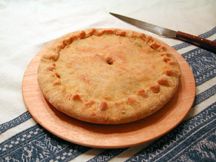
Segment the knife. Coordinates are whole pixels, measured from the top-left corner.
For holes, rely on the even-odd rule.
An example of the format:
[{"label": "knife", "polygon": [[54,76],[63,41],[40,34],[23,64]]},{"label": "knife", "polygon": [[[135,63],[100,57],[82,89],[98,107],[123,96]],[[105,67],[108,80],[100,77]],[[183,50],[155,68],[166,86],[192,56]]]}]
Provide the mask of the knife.
[{"label": "knife", "polygon": [[169,29],[165,28],[155,25],[139,20],[128,17],[114,13],[110,12],[110,14],[118,18],[119,19],[135,26],[151,32],[161,36],[167,37],[184,41],[202,48],[212,52],[216,53],[216,42],[193,35],[180,31],[176,31]]}]

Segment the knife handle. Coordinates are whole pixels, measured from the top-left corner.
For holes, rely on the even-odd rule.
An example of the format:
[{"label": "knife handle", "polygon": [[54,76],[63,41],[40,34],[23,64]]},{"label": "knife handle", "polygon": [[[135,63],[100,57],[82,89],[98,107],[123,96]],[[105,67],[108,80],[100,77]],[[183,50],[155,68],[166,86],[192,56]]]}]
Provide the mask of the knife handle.
[{"label": "knife handle", "polygon": [[200,47],[209,51],[216,53],[216,43],[215,41],[211,41],[200,37],[196,36],[186,33],[179,31],[177,31],[176,34],[176,38],[180,40],[185,41],[192,44]]}]

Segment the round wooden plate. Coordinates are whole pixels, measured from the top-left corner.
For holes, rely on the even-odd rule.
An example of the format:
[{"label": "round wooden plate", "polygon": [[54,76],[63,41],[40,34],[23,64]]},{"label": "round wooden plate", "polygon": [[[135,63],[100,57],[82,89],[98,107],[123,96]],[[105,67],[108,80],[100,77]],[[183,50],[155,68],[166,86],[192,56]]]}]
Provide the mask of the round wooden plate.
[{"label": "round wooden plate", "polygon": [[139,144],[141,144],[159,137],[163,135],[172,129],[183,120],[186,115],[190,109],[193,103],[195,95],[195,83],[194,79],[193,74],[189,66],[183,58],[175,51],[175,55],[180,65],[182,73],[180,85],[178,91],[171,101],[163,108],[159,111],[152,115],[142,120],[135,122],[127,124],[115,125],[102,125],[92,124],[84,122],[71,118],[56,110],[46,101],[41,92],[37,80],[37,71],[39,63],[40,56],[38,55],[32,60],[27,69],[24,76],[23,83],[23,96],[26,106],[34,119],[43,127],[52,133],[61,138],[74,143],[86,146],[98,148],[120,148],[133,146]]}]

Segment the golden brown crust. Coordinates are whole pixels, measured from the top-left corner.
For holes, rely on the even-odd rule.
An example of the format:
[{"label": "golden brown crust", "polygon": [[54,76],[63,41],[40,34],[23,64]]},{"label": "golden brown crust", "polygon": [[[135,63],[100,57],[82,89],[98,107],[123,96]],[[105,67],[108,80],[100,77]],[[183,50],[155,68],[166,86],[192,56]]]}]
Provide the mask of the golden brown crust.
[{"label": "golden brown crust", "polygon": [[142,33],[138,33],[133,31],[117,29],[90,29],[82,31],[71,33],[60,38],[44,48],[41,52],[42,56],[38,71],[38,81],[41,89],[46,99],[57,109],[72,117],[88,122],[104,124],[117,124],[131,122],[148,116],[163,107],[171,98],[176,91],[179,83],[180,71],[179,65],[172,54],[172,50],[166,47],[155,39]]}]

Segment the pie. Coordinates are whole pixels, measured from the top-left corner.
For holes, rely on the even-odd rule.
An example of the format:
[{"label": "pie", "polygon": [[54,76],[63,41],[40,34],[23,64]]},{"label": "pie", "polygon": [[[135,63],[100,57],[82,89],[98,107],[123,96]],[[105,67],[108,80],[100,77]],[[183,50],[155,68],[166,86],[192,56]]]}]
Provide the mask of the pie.
[{"label": "pie", "polygon": [[92,123],[103,124],[117,124],[126,123],[138,120],[148,116],[160,109],[173,97],[177,90],[179,84],[181,71],[178,63],[173,55],[173,49],[160,41],[150,36],[133,31],[120,29],[89,29],[68,34],[54,41],[40,51],[41,58],[38,70],[38,82],[41,90],[46,100],[58,110],[73,118]]}]

